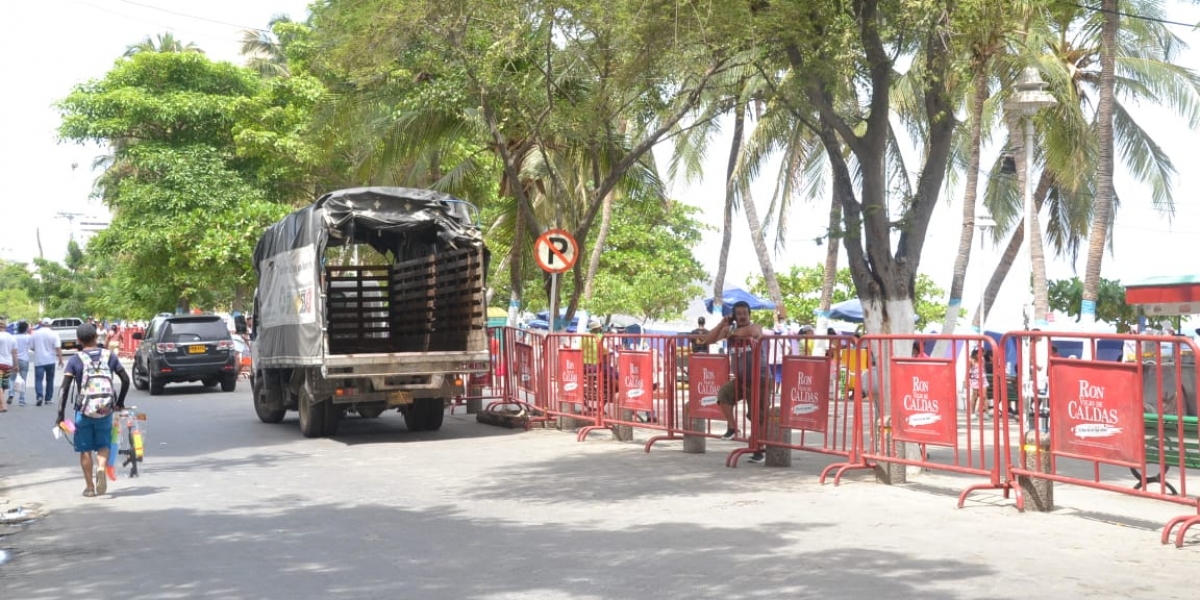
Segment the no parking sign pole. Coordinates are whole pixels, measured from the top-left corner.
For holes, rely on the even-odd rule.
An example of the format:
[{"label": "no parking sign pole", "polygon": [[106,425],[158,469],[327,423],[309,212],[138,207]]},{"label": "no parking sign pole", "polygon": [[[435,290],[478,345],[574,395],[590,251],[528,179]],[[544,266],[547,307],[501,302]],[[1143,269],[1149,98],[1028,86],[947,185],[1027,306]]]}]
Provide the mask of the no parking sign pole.
[{"label": "no parking sign pole", "polygon": [[558,275],[572,268],[578,258],[578,246],[572,235],[563,229],[550,229],[538,237],[534,245],[535,260],[539,267],[552,275],[550,297],[549,330],[552,334],[556,331],[558,308],[557,304],[558,286]]}]

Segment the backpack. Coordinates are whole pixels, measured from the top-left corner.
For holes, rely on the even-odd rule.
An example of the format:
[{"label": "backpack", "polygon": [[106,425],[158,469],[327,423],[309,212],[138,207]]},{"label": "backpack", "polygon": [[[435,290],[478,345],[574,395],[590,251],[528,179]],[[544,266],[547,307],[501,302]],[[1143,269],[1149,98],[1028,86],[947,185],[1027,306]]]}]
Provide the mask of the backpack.
[{"label": "backpack", "polygon": [[78,392],[77,406],[79,411],[86,417],[93,418],[102,418],[107,416],[112,412],[115,402],[114,387],[112,379],[112,371],[108,363],[110,355],[108,350],[101,350],[98,357],[89,361],[85,359],[87,352],[80,352],[80,358],[84,360],[84,368]]}]

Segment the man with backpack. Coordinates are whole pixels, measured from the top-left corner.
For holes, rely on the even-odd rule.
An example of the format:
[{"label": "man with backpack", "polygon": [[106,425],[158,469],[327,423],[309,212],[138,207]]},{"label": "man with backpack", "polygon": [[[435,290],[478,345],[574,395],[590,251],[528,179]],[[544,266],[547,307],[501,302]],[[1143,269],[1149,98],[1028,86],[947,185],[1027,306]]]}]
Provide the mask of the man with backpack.
[{"label": "man with backpack", "polygon": [[[83,324],[76,329],[77,337],[82,349],[67,361],[61,385],[62,395],[56,425],[63,422],[68,399],[74,394],[75,425],[74,442],[75,451],[79,453],[86,486],[83,496],[90,498],[107,492],[106,466],[112,437],[113,411],[123,409],[130,382],[129,377],[118,356],[108,350],[97,347],[97,330],[92,324]],[[113,374],[118,375],[122,383],[119,395],[114,393]],[[115,479],[115,472],[108,472],[107,477]],[[97,461],[93,462],[93,451],[97,456]]]}]

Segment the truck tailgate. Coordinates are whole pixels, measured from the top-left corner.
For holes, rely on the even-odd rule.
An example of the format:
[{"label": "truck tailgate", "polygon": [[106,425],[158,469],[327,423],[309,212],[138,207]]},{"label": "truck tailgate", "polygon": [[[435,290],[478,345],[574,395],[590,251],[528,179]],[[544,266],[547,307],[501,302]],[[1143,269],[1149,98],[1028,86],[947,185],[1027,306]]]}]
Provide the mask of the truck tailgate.
[{"label": "truck tailgate", "polygon": [[411,375],[466,373],[476,373],[489,371],[489,354],[487,350],[479,351],[440,351],[383,353],[341,354],[328,354],[325,361],[326,377],[331,379],[370,376]]}]

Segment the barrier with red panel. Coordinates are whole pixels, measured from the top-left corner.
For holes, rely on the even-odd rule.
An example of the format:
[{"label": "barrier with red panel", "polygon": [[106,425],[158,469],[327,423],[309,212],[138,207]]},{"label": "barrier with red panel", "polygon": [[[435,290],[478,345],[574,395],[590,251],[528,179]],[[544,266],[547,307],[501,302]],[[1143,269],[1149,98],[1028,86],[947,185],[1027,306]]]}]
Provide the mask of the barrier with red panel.
[{"label": "barrier with red panel", "polygon": [[653,437],[645,444],[647,452],[654,443],[667,439],[679,439],[677,425],[682,403],[686,401],[686,392],[679,389],[676,376],[677,371],[678,341],[677,336],[642,334],[606,334],[598,340],[596,388],[597,405],[594,423],[580,429],[576,439],[583,441],[594,431],[622,426],[661,431],[666,434]]},{"label": "barrier with red panel", "polygon": [[503,407],[516,407],[527,411],[526,427],[533,423],[549,421],[551,417],[545,413],[542,404],[547,401],[545,355],[545,333],[510,327],[503,327],[497,337],[499,347],[497,369],[504,372],[496,375],[500,382],[498,399],[488,404],[485,410],[490,411]]},{"label": "barrier with red panel", "polygon": [[[1071,334],[1030,331],[1005,334],[1001,347],[1014,346],[1016,371],[1013,384],[1005,386],[1002,407],[1014,406],[1019,458],[1008,467],[1010,480],[1023,476],[1161,500],[1189,506],[1197,512],[1174,518],[1164,526],[1161,540],[1165,544],[1175,532],[1175,544],[1180,547],[1189,528],[1200,523],[1200,498],[1188,494],[1188,475],[1200,466],[1200,434],[1197,430],[1196,390],[1200,387],[1195,368],[1196,347],[1189,338],[1139,335],[1097,334]],[[1053,340],[1082,340],[1084,357],[1097,356],[1099,341],[1120,340],[1136,348],[1130,354],[1141,359],[1129,363],[1053,356]],[[1024,509],[1025,498],[1018,488],[1017,508]],[[1134,474],[1134,482],[1121,481],[1127,469]],[[1037,460],[1042,452],[1048,453],[1048,460]],[[1044,469],[1028,468],[1032,465],[1047,465]]]},{"label": "barrier with red panel", "polygon": [[499,400],[504,398],[503,381],[505,374],[505,366],[501,354],[505,331],[505,327],[488,327],[487,332],[489,355],[485,371],[474,371],[459,377],[456,383],[462,386],[463,392],[455,397],[450,409],[452,415],[458,406],[466,406],[469,400]]},{"label": "barrier with red panel", "polygon": [[[1002,418],[988,421],[985,413],[959,412],[957,386],[959,380],[956,359],[960,352],[992,347],[992,339],[977,335],[868,335],[860,339],[858,347],[872,359],[859,364],[859,380],[864,382],[865,401],[855,403],[855,422],[870,426],[854,431],[866,431],[866,438],[858,445],[862,453],[843,464],[830,467],[837,472],[835,483],[848,470],[874,468],[876,463],[889,463],[984,477],[988,481],[967,487],[961,493],[957,504],[961,507],[970,493],[983,489],[1001,489],[1007,497],[1012,486],[1004,477],[1008,454],[1007,425]],[[986,381],[983,360],[972,365],[977,381]],[[944,356],[930,356],[926,353],[940,342],[946,342]],[[887,368],[872,368],[872,364]]]},{"label": "barrier with red panel", "polygon": [[[770,447],[778,447],[844,457],[848,460],[855,460],[860,427],[854,408],[855,396],[853,388],[848,385],[847,361],[855,343],[853,338],[842,336],[783,335],[779,336],[764,336],[759,343],[766,349],[757,356],[767,361],[771,384],[765,388],[766,401],[750,404],[766,410],[766,426],[748,447],[732,451],[726,462],[734,467],[740,456]],[[774,433],[778,429],[791,431],[789,442]]]},{"label": "barrier with red panel", "polygon": [[122,358],[133,359],[140,342],[132,338],[135,333],[140,334],[144,334],[144,328],[133,326],[126,326],[118,328],[117,339],[119,344],[118,355]]}]

